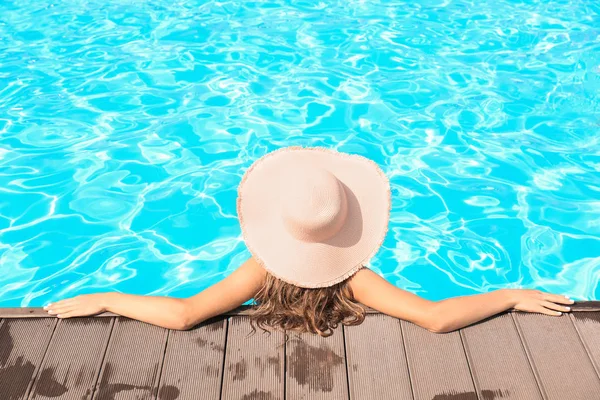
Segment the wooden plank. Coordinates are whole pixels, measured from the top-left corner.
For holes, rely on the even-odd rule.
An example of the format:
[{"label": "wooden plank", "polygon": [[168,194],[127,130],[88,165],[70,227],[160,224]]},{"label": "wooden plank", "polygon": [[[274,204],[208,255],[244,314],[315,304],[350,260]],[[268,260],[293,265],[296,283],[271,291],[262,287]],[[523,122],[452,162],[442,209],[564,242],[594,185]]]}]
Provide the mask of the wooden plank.
[{"label": "wooden plank", "polygon": [[517,323],[526,351],[532,363],[543,393],[548,400],[581,399],[597,399],[600,392],[600,381],[568,314],[557,317],[534,313],[524,313],[516,312],[511,314]]},{"label": "wooden plank", "polygon": [[584,313],[571,314],[571,318],[582,340],[588,354],[595,368],[597,375],[600,375],[600,312],[590,312]]},{"label": "wooden plank", "polygon": [[390,399],[388,398],[409,399],[413,398],[403,341],[400,321],[396,318],[380,314],[366,315],[364,322],[359,325],[343,327],[345,340],[350,400]]},{"label": "wooden plank", "polygon": [[331,399],[340,400],[349,399],[346,363],[342,328],[333,329],[333,335],[325,338],[318,335],[309,333],[287,332],[289,338],[286,344],[286,400],[292,400],[304,399],[317,400]]},{"label": "wooden plank", "polygon": [[157,326],[122,317],[117,317],[115,322],[102,367],[100,373],[99,382],[96,386],[93,398],[95,400],[112,400],[117,398],[121,400],[140,400],[153,399],[157,396],[158,379],[165,349],[168,330]]},{"label": "wooden plank", "polygon": [[[0,318],[55,318],[55,316],[49,315],[46,310],[40,307],[21,307],[17,308],[0,308]],[[229,316],[248,315],[253,312],[254,306],[250,305],[242,305],[221,314],[221,316]],[[118,317],[119,314],[108,312],[93,315],[93,318],[104,317]],[[365,309],[367,313],[379,313],[378,311],[367,306],[362,305]]]},{"label": "wooden plank", "polygon": [[52,336],[57,321],[56,317],[51,319],[7,319],[0,321],[0,392],[2,400],[19,400],[27,398],[29,392]]},{"label": "wooden plank", "polygon": [[90,399],[96,382],[113,323],[113,319],[77,318],[59,320],[52,341],[49,346],[38,376],[34,384],[30,400],[62,398],[60,400],[73,400]]},{"label": "wooden plank", "polygon": [[586,312],[591,312],[600,311],[600,301],[576,301],[574,304],[570,305],[572,313],[573,312],[577,312],[581,311]]},{"label": "wooden plank", "polygon": [[284,400],[284,333],[276,330],[266,333],[258,327],[253,335],[248,336],[252,332],[250,324],[247,316],[238,316],[229,318],[223,379],[222,400],[237,399],[251,399]]},{"label": "wooden plank", "polygon": [[169,334],[158,394],[158,399],[162,400],[173,399],[194,399],[219,400],[223,365],[225,353],[227,318],[220,317],[206,321],[189,331],[182,331],[172,330]]},{"label": "wooden plank", "polygon": [[408,321],[401,320],[410,377],[415,400],[448,399],[477,400],[477,397],[460,335],[458,331],[446,333],[433,333]]},{"label": "wooden plank", "polygon": [[[39,317],[55,317],[50,315],[40,307],[20,307],[18,308],[0,308],[0,318],[16,318]],[[578,301],[570,306],[572,312],[581,312],[600,311],[600,301]],[[225,316],[249,315],[253,310],[254,306],[250,305],[242,305],[221,315]],[[117,317],[120,315],[108,312],[94,315],[94,318],[99,317]],[[378,311],[367,306],[361,304],[367,314],[379,314]]]},{"label": "wooden plank", "polygon": [[543,400],[536,379],[524,350],[518,333],[512,318],[509,313],[503,313],[460,330],[475,386],[481,399]]}]

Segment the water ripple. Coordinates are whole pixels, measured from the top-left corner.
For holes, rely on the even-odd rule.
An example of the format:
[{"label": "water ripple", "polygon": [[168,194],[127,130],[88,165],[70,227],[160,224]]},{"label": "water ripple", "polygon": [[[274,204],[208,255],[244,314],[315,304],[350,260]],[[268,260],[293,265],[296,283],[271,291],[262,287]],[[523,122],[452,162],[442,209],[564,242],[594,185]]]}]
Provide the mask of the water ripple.
[{"label": "water ripple", "polygon": [[289,145],[321,145],[370,157],[382,166],[392,183],[393,206],[389,233],[371,267],[396,285],[433,300],[509,287],[535,288],[568,294],[577,299],[600,299],[600,123],[598,95],[600,88],[600,8],[593,3],[562,0],[479,3],[464,0],[376,1],[279,1],[271,2],[212,1],[100,2],[32,0],[0,3],[0,270],[0,306],[34,306],[81,293],[116,290],[128,293],[191,296],[226,276],[250,255],[242,242],[235,207],[236,190],[244,171],[255,159],[276,148]]}]

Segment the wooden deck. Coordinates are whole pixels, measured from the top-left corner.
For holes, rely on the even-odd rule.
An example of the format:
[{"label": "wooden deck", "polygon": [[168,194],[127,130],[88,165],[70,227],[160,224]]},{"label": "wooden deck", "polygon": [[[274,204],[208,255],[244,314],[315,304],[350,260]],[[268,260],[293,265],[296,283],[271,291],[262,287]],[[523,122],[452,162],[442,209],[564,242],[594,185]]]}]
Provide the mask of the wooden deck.
[{"label": "wooden deck", "polygon": [[269,335],[259,330],[251,337],[246,307],[205,322],[190,331],[175,331],[108,314],[98,317],[60,320],[49,316],[41,309],[0,309],[0,400],[35,399],[155,399],[164,400],[229,399],[252,400],[299,399],[371,400],[384,399],[470,400],[517,399],[600,400],[600,302],[583,302],[573,305],[573,312],[557,317],[529,313],[507,312],[455,332],[436,335],[411,323],[383,315],[370,310],[364,324],[340,328],[329,338],[290,332],[286,343],[282,332],[274,331]]}]

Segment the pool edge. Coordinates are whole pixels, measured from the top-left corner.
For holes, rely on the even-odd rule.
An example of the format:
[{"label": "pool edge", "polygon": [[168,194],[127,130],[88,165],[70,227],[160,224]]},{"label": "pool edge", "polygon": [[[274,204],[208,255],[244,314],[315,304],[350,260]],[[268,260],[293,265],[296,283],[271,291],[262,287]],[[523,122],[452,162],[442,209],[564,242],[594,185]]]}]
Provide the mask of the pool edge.
[{"label": "pool edge", "polygon": [[[42,307],[19,307],[17,308],[0,308],[0,318],[27,318],[46,317],[57,318],[54,316],[48,314]],[[571,307],[571,312],[591,312],[600,311],[600,301],[582,301],[580,302],[575,302]],[[246,315],[250,314],[253,305],[243,305],[225,313],[221,314],[227,316]],[[107,312],[89,317],[114,317],[120,315],[108,312]],[[367,313],[372,314],[378,314],[378,311],[363,305]],[[509,312],[521,312],[517,310],[509,310]]]}]

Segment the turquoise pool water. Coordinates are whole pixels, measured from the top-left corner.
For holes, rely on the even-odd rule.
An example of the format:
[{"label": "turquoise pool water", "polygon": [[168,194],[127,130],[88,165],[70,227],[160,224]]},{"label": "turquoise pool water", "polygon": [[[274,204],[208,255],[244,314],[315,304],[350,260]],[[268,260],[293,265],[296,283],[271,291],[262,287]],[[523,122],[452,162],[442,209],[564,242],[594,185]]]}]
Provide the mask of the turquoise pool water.
[{"label": "turquoise pool water", "polygon": [[235,208],[236,188],[244,171],[256,159],[271,150],[287,145],[324,146],[372,157],[392,179],[393,206],[389,233],[371,267],[397,286],[432,300],[516,287],[535,288],[588,300],[600,298],[600,6],[590,1],[298,1],[67,1],[0,1],[0,307],[35,306],[78,294],[108,291],[155,295],[190,296],[227,276],[250,255],[241,239]]}]

